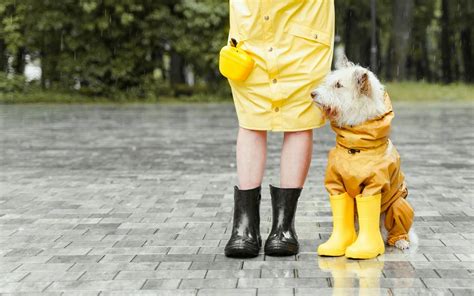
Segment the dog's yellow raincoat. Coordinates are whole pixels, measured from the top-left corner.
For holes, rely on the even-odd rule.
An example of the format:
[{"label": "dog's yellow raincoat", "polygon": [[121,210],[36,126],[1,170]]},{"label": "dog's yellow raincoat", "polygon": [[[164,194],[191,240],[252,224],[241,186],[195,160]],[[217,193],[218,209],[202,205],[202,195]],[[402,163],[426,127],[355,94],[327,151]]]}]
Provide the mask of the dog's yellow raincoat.
[{"label": "dog's yellow raincoat", "polygon": [[229,80],[239,121],[239,125],[244,128],[256,130],[291,131],[306,130],[322,126],[325,119],[310,97],[311,90],[315,89],[330,70],[333,56],[334,24],[334,0],[314,0],[310,1],[290,0],[230,0],[230,27],[229,38],[235,38],[243,50],[250,54],[257,64],[248,78],[242,82]]},{"label": "dog's yellow raincoat", "polygon": [[393,245],[399,239],[408,239],[408,232],[413,222],[414,213],[412,208],[406,200],[407,192],[404,181],[404,176],[400,168],[400,157],[396,149],[389,140],[390,126],[394,115],[389,97],[386,93],[385,100],[387,111],[384,115],[357,126],[348,126],[340,127],[332,122],[332,129],[337,133],[336,146],[329,153],[325,182],[326,188],[331,196],[339,195],[347,192],[352,197],[359,195],[368,197],[382,194],[380,213],[385,213],[385,226],[389,233],[388,244]]}]

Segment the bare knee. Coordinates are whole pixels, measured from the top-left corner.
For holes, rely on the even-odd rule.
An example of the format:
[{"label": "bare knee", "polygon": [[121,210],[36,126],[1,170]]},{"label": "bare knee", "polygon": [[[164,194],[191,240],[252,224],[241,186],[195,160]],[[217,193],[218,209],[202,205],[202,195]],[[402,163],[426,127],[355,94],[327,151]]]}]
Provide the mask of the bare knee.
[{"label": "bare knee", "polygon": [[303,131],[298,131],[284,132],[284,137],[287,138],[310,138],[312,139],[313,134],[313,130],[305,130]]},{"label": "bare knee", "polygon": [[240,128],[237,141],[236,157],[237,163],[237,170],[239,182],[239,189],[251,189],[260,186],[262,181],[265,167],[266,155],[266,131],[248,130],[250,129]]},{"label": "bare knee", "polygon": [[267,131],[261,130],[256,130],[248,129],[240,127],[239,130],[239,137],[256,138],[266,138],[267,134]]}]

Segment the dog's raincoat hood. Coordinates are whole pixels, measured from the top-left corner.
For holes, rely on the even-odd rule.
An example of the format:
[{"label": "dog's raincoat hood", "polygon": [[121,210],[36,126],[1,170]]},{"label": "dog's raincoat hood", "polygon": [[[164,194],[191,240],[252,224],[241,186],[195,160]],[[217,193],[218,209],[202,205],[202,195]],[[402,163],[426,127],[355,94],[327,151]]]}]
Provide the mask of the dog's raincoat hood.
[{"label": "dog's raincoat hood", "polygon": [[382,115],[374,119],[365,122],[365,123],[355,126],[347,126],[339,127],[335,122],[331,122],[331,126],[337,135],[336,139],[337,143],[347,148],[361,149],[377,147],[386,143],[387,143],[390,133],[391,122],[394,117],[394,113],[392,108],[391,101],[387,93],[386,92],[384,97],[386,108],[386,112]]}]

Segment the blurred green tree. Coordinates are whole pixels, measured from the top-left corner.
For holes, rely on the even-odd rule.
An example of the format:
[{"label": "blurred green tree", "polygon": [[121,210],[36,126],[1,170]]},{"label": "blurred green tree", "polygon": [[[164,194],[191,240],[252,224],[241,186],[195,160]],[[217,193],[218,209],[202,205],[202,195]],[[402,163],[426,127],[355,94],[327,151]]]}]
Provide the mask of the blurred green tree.
[{"label": "blurred green tree", "polygon": [[[218,72],[218,52],[227,40],[228,28],[228,1],[211,0],[0,0],[0,71],[22,74],[27,54],[42,61],[42,87],[66,89],[92,95],[145,97],[149,96],[190,94],[199,90],[215,93],[220,90],[228,91],[227,83]],[[448,82],[458,80],[473,81],[473,33],[473,0],[405,0],[401,1],[377,0],[377,71],[383,78],[404,80],[410,79]],[[336,0],[336,32],[350,59],[364,66],[370,66],[370,0]]]}]

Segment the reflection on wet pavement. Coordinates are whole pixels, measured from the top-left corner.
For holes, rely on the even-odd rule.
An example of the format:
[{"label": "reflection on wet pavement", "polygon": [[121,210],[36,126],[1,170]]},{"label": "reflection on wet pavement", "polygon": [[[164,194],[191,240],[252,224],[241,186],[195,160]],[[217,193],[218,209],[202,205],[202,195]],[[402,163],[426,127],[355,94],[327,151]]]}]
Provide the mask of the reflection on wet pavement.
[{"label": "reflection on wet pavement", "polygon": [[373,260],[352,260],[343,256],[339,257],[318,257],[318,265],[320,269],[331,274],[331,280],[333,291],[333,295],[353,295],[354,289],[350,288],[356,287],[358,290],[358,295],[380,295],[380,279],[382,276],[382,270],[384,266],[384,262]]}]

